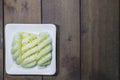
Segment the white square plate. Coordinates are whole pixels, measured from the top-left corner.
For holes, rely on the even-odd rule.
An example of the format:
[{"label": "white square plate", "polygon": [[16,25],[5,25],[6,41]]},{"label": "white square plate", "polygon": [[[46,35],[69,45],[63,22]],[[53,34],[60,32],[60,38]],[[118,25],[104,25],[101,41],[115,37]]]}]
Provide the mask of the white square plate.
[{"label": "white square plate", "polygon": [[[16,75],[54,75],[56,72],[56,26],[53,24],[7,24],[5,27],[5,66],[6,72],[7,74]],[[18,66],[12,58],[11,49],[11,48],[13,36],[16,32],[29,32],[33,33],[38,34],[41,32],[48,32],[50,35],[52,39],[52,49],[53,47],[52,54],[52,59],[51,64],[46,67],[42,68],[44,67],[38,67],[38,66],[31,68],[24,68],[19,65]]]}]

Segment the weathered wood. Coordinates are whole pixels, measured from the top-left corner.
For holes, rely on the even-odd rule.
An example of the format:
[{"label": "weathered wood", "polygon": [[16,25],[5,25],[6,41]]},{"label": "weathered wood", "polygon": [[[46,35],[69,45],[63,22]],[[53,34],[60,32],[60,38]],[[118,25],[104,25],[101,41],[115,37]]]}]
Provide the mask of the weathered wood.
[{"label": "weathered wood", "polygon": [[119,80],[119,0],[81,0],[81,80]]},{"label": "weathered wood", "polygon": [[42,3],[42,23],[52,23],[57,25],[57,72],[55,76],[44,76],[43,79],[46,80],[80,80],[80,26],[79,21],[80,23],[79,16],[80,18],[79,7],[79,0],[43,0]]},{"label": "weathered wood", "polygon": [[[119,80],[119,0],[46,0],[42,0],[42,22],[45,23],[53,23],[57,25],[57,74],[54,76],[44,76],[43,80],[80,80],[80,58],[81,60],[81,80]],[[8,23],[40,23],[41,21],[41,0],[4,0],[4,25]],[[11,76],[4,74],[5,80],[42,80],[40,76]],[[0,30],[2,30],[2,5],[0,5]],[[3,56],[2,51],[2,43],[0,43],[0,59],[0,64],[2,64],[2,60],[3,58],[1,56]],[[79,9],[80,1],[81,1],[81,9]],[[0,68],[0,74],[2,74],[2,68]],[[81,43],[81,54],[80,51],[80,41]],[[81,26],[81,35],[80,32],[80,24]],[[0,4],[2,4],[2,0],[0,0]],[[0,31],[0,35],[2,35],[2,31]],[[0,36],[0,40],[2,40],[2,36]],[[2,79],[2,75],[0,75],[0,79]],[[80,17],[81,18],[81,22],[79,21]],[[80,34],[81,36],[81,42],[80,39]],[[81,13],[80,12],[79,10],[81,10]]]},{"label": "weathered wood", "polygon": [[34,0],[36,1],[30,0],[6,0],[4,1],[4,5],[5,17],[4,15],[5,20],[5,24],[10,23],[40,23],[41,21],[41,0]]},{"label": "weathered wood", "polygon": [[0,65],[1,63],[0,70],[0,80],[3,80],[3,48],[1,48],[0,51]]},{"label": "weathered wood", "polygon": [[3,16],[2,17],[3,13],[3,5],[2,7],[3,3],[2,5],[2,0],[0,0],[0,66],[1,64],[0,69],[0,80],[4,79],[3,78],[3,46],[2,48],[3,44],[2,40],[3,42],[3,36],[2,38],[3,32],[2,34],[3,29],[2,31],[3,27],[2,29],[3,25],[3,18],[2,20]]},{"label": "weathered wood", "polygon": [[[4,25],[6,25],[8,23],[32,23],[30,24],[35,23],[41,23],[41,0],[4,0]],[[42,80],[41,77],[42,76],[13,76],[7,75],[6,72],[4,76],[5,80]]]}]

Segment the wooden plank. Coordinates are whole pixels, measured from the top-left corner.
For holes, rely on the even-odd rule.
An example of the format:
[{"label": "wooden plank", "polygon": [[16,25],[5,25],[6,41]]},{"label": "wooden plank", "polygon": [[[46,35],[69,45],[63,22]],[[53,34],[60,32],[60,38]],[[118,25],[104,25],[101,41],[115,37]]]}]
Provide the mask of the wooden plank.
[{"label": "wooden plank", "polygon": [[43,0],[42,3],[42,23],[52,23],[57,25],[57,74],[54,76],[44,76],[43,79],[46,80],[76,80],[80,80],[80,26],[79,21],[80,23],[79,16],[79,0]]},{"label": "wooden plank", "polygon": [[81,80],[119,80],[119,0],[81,0]]},{"label": "wooden plank", "polygon": [[2,43],[3,39],[3,36],[2,38],[3,32],[2,34],[3,29],[2,31],[3,27],[2,29],[3,25],[3,18],[2,20],[3,16],[2,17],[3,13],[2,15],[3,11],[3,7],[2,2],[3,4],[2,0],[0,0],[0,65],[1,63],[0,70],[0,80],[3,80],[3,50],[2,45],[3,47],[3,41]]},{"label": "wooden plank", "polygon": [[[4,0],[4,25],[8,23],[41,23],[41,0]],[[12,76],[5,74],[4,76],[5,80],[42,80],[41,77],[42,76]]]}]

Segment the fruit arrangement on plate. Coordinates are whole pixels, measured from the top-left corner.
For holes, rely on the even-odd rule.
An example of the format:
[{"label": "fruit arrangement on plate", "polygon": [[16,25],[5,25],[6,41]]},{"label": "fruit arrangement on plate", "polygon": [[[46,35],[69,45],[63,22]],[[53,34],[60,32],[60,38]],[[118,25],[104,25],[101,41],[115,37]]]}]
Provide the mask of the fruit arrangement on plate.
[{"label": "fruit arrangement on plate", "polygon": [[49,65],[50,63],[51,65],[52,55],[52,41],[50,35],[46,32],[42,32],[38,34],[40,35],[32,34],[34,33],[24,32],[17,32],[16,34],[15,32],[13,39],[11,52],[12,54],[13,60],[19,65],[26,68],[31,68],[35,66],[37,66],[44,67]]}]

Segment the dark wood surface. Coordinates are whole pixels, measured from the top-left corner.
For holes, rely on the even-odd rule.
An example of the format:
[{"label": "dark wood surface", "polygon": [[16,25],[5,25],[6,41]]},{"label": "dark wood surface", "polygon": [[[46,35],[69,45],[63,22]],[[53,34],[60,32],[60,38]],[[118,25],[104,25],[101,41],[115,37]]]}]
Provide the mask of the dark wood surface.
[{"label": "dark wood surface", "polygon": [[1,64],[0,69],[0,80],[4,79],[3,78],[3,45],[2,47],[3,43],[3,36],[2,38],[3,35],[3,31],[2,33],[3,29],[2,31],[3,23],[3,15],[2,17],[3,13],[2,12],[3,8],[2,4],[2,0],[0,0],[0,66]]},{"label": "dark wood surface", "polygon": [[[13,76],[7,75],[4,71],[4,79],[7,80],[119,80],[119,0],[0,0],[0,64],[3,64],[3,51],[2,40],[3,40],[2,36],[3,32],[2,29],[3,21],[4,20],[4,25],[8,23],[52,23],[57,25],[57,73],[53,76]],[[2,67],[1,65],[0,72],[0,80],[2,80]],[[2,12],[4,8],[4,19],[3,19]],[[4,1],[4,4],[2,4],[2,1]]]},{"label": "dark wood surface", "polygon": [[53,23],[57,25],[57,34],[58,32],[57,39],[57,53],[58,57],[57,59],[58,63],[57,66],[58,71],[56,75],[54,76],[45,76],[44,75],[43,80],[75,80],[80,80],[80,22],[79,3],[80,3],[79,0],[43,0],[42,3],[42,23]]},{"label": "dark wood surface", "polygon": [[119,80],[119,0],[81,0],[81,80]]}]

